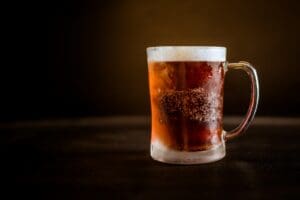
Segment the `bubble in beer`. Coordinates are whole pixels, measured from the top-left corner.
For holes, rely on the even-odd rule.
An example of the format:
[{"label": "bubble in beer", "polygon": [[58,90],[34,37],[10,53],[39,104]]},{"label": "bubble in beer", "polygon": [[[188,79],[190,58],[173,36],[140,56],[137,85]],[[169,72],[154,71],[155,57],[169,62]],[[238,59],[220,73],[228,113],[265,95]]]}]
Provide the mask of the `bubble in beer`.
[{"label": "bubble in beer", "polygon": [[194,89],[190,89],[182,91],[168,91],[164,93],[161,97],[160,102],[161,107],[168,116],[177,115],[179,114],[191,120],[195,120],[205,122],[219,118],[218,113],[218,101],[215,100],[217,95],[213,92],[209,93],[202,88],[198,88]]}]

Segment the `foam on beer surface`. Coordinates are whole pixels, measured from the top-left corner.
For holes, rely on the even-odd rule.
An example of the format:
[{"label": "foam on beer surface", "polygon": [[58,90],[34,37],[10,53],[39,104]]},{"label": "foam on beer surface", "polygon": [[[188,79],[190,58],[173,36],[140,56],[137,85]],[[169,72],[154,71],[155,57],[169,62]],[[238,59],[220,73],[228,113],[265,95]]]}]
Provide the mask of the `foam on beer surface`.
[{"label": "foam on beer surface", "polygon": [[212,62],[217,61],[221,62],[226,61],[226,48],[224,47],[208,46],[163,46],[159,47],[151,47],[147,48],[147,53],[148,61],[182,61],[210,61]]}]

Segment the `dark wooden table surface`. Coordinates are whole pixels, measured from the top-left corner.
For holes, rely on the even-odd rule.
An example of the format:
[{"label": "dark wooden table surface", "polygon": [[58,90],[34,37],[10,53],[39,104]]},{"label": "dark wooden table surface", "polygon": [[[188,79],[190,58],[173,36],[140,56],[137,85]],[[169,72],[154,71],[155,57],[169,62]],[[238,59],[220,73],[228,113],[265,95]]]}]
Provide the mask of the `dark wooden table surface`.
[{"label": "dark wooden table surface", "polygon": [[[1,137],[1,157],[2,173],[2,191],[8,192],[11,197],[18,195],[25,197],[36,197],[40,199],[87,199],[96,197],[102,199],[222,199],[226,198],[237,199],[299,199],[300,193],[300,120],[296,118],[292,119],[280,118],[257,118],[255,122],[244,135],[227,143],[227,155],[223,160],[213,163],[201,165],[185,166],[163,164],[152,160],[149,155],[150,124],[148,117],[113,117],[109,118],[92,118],[68,120],[25,122],[18,122],[0,125]],[[228,127],[233,126],[239,119],[231,118],[224,122]]]}]

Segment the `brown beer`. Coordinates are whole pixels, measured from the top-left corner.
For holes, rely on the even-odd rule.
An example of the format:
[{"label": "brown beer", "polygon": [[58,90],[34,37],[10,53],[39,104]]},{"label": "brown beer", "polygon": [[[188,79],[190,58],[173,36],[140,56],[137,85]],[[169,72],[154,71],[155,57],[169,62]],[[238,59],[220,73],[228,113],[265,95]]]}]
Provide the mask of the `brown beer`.
[{"label": "brown beer", "polygon": [[167,148],[179,151],[198,151],[211,149],[216,145],[222,144],[222,124],[223,102],[224,62],[188,61],[149,61],[148,64],[152,119],[152,131],[151,142],[159,142]]}]

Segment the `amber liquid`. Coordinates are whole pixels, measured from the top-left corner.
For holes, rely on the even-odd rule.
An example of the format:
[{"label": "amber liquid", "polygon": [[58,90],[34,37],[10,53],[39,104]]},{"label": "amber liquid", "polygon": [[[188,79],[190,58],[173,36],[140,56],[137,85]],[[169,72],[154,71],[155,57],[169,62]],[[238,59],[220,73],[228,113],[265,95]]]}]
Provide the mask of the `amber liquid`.
[{"label": "amber liquid", "polygon": [[212,148],[217,145],[221,144],[222,140],[222,124],[223,102],[224,68],[224,62],[205,62],[183,61],[181,62],[150,62],[148,63],[151,104],[152,126],[151,142],[158,141],[165,146],[171,149],[182,151],[192,151],[207,150]]}]

